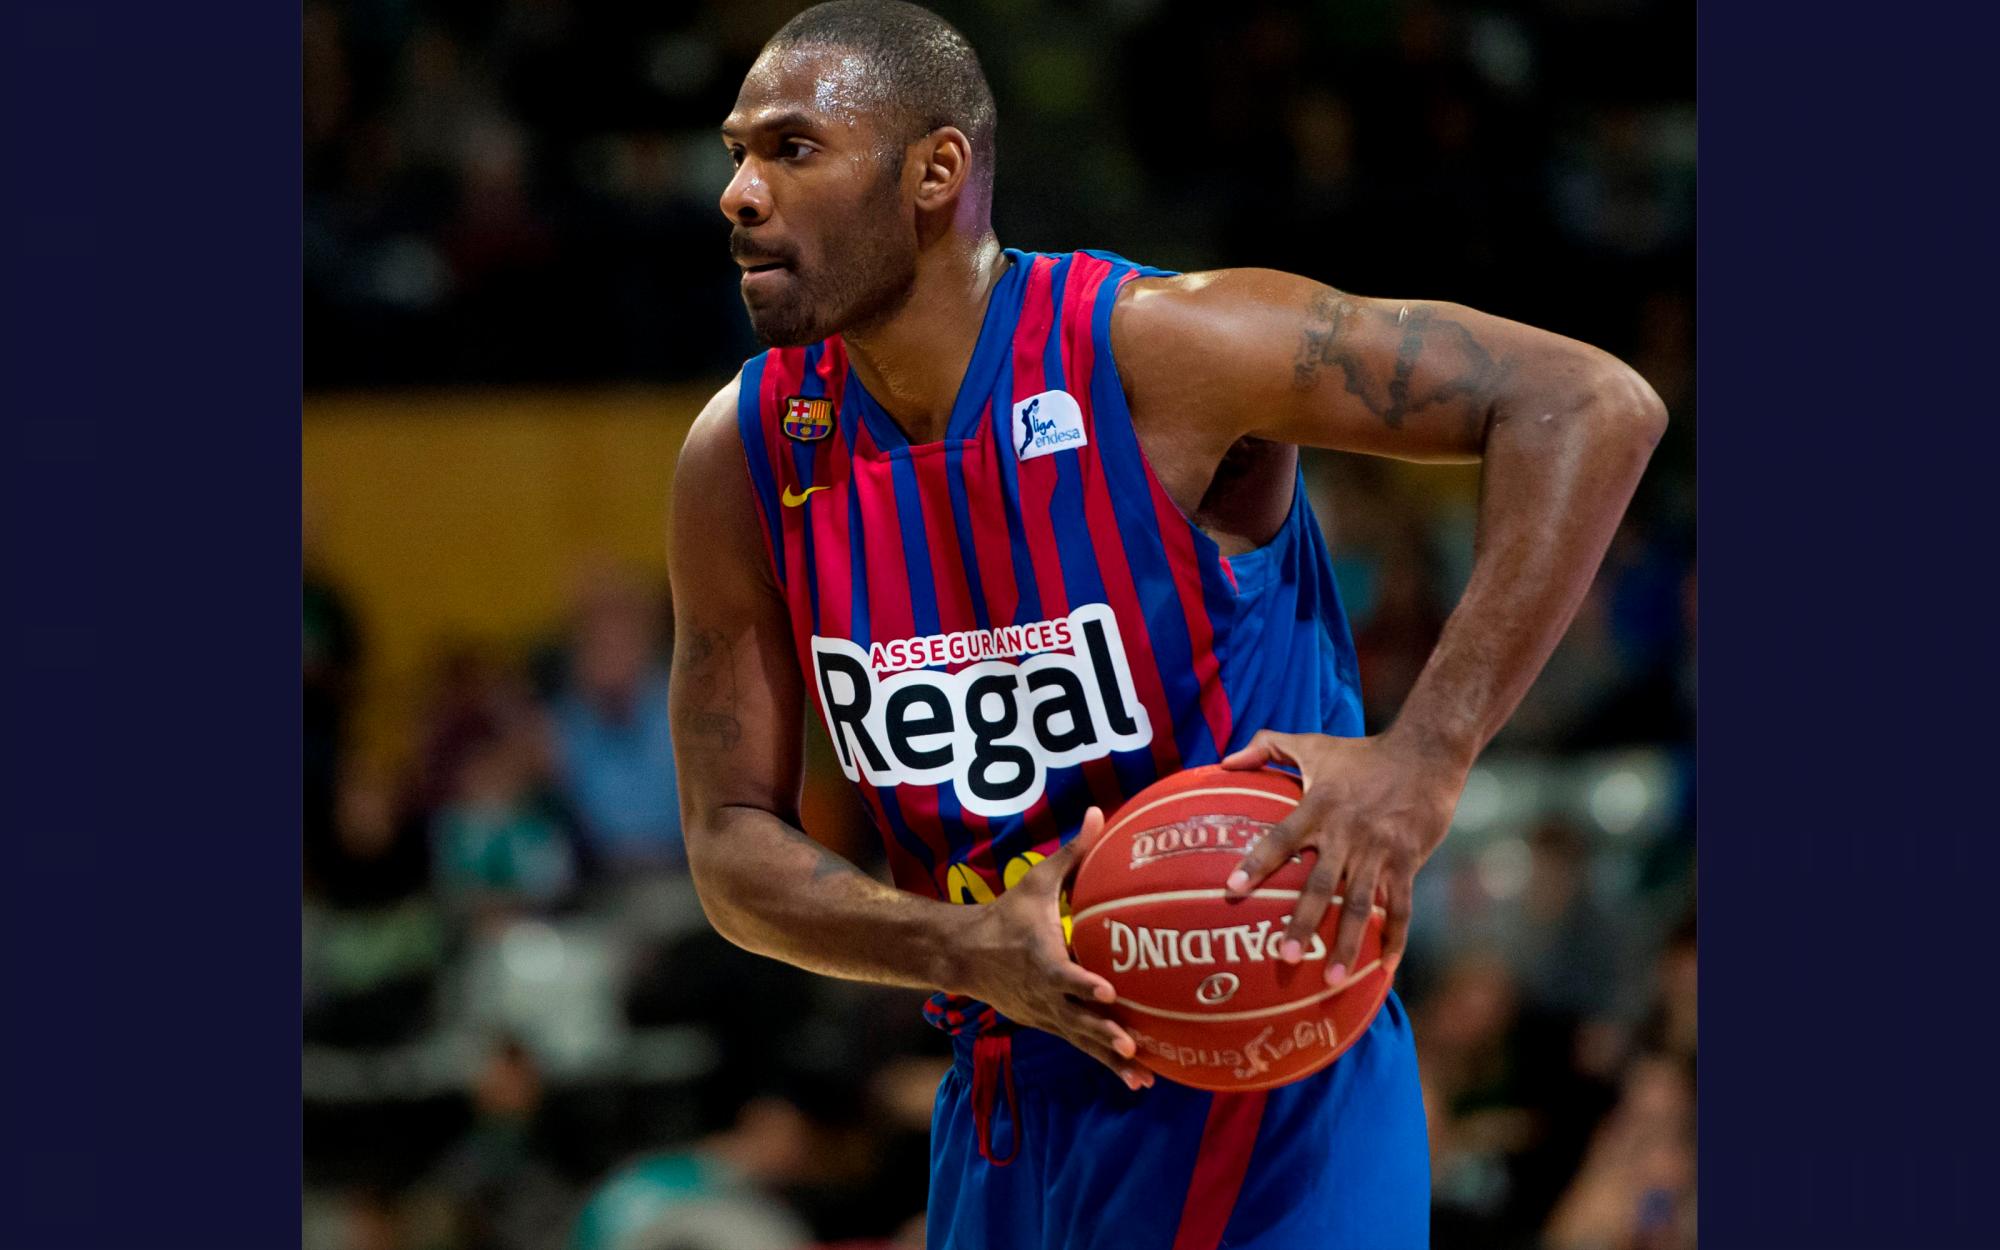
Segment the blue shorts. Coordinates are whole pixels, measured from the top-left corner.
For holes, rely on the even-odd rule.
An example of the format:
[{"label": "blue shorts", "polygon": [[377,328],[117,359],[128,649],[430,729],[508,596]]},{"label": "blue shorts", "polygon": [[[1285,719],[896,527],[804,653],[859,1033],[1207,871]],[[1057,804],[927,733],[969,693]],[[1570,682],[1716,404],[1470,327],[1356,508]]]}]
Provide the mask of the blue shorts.
[{"label": "blue shorts", "polygon": [[1429,1245],[1430,1178],[1426,1129],[1411,1029],[1401,1003],[1392,992],[1365,1036],[1330,1067],[1303,1081],[1261,1093],[1214,1095],[1161,1079],[1135,1094],[1100,1064],[1051,1035],[1031,1030],[977,1044],[967,1035],[955,1039],[956,1062],[937,1093],[931,1136],[931,1182],[927,1250],[1293,1250],[1422,1250]]}]

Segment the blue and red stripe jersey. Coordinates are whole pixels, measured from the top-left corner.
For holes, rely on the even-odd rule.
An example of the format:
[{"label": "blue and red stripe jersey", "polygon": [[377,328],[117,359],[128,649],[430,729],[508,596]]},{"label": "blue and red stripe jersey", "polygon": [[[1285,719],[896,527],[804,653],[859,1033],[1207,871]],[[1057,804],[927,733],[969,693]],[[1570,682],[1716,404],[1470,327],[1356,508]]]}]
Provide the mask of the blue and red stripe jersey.
[{"label": "blue and red stripe jersey", "polygon": [[[738,419],[773,572],[788,606],[798,659],[843,771],[858,787],[901,888],[950,902],[988,902],[1078,830],[1089,805],[1109,812],[1159,776],[1221,758],[1263,728],[1359,736],[1362,724],[1353,642],[1301,478],[1282,529],[1261,548],[1228,558],[1175,504],[1152,473],[1138,440],[1111,353],[1110,319],[1118,288],[1132,277],[1165,273],[1098,250],[1055,255],[1010,251],[941,441],[913,446],[850,370],[841,339],[766,352],[743,367]],[[979,1004],[939,997],[928,1014],[951,1031],[990,1027],[994,1014]]]}]

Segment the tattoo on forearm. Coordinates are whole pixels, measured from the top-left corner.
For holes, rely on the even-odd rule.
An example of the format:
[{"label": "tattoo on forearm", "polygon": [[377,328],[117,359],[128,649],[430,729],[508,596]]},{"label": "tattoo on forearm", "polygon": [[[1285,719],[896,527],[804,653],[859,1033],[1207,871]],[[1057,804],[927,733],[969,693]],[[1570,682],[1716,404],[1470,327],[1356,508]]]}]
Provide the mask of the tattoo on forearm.
[{"label": "tattoo on forearm", "polygon": [[680,642],[676,652],[674,679],[695,704],[687,721],[699,743],[711,749],[734,747],[742,737],[742,725],[736,714],[735,676],[727,637],[720,629],[693,630]]},{"label": "tattoo on forearm", "polygon": [[[1427,306],[1403,307],[1393,316],[1401,333],[1392,371],[1385,378],[1377,359],[1356,348],[1350,333],[1355,317],[1388,315],[1369,312],[1333,290],[1318,292],[1309,300],[1294,365],[1294,389],[1307,392],[1317,385],[1323,367],[1339,368],[1345,389],[1392,429],[1401,429],[1408,417],[1434,410],[1459,411],[1471,436],[1486,419],[1497,386],[1508,371],[1465,326]],[[1423,385],[1415,385],[1418,365],[1427,362]]]},{"label": "tattoo on forearm", "polygon": [[834,853],[806,834],[786,826],[785,831],[792,839],[811,851],[815,859],[810,880],[817,883],[836,876],[851,875],[864,876],[858,867],[845,858]]}]

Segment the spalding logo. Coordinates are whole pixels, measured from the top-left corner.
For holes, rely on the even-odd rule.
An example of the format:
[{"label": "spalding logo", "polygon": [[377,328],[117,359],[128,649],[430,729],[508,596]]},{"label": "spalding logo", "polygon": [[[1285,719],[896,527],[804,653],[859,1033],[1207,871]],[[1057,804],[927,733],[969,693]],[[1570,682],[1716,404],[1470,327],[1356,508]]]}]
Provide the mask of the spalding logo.
[{"label": "spalding logo", "polygon": [[[845,776],[877,786],[952,784],[963,808],[980,816],[999,817],[1026,811],[1044,792],[1048,770],[1148,746],[1154,731],[1137,694],[1114,613],[1106,604],[1090,604],[1056,620],[876,644],[866,651],[849,639],[814,636],[811,641],[815,682],[828,732]],[[956,672],[907,665],[967,664]],[[984,657],[1034,653],[1019,663]]]},{"label": "spalding logo", "polygon": [[[1114,972],[1192,965],[1277,961],[1289,915],[1276,922],[1267,919],[1253,924],[1192,929],[1182,929],[1160,926],[1136,927],[1115,919],[1108,921],[1109,940]],[[1316,960],[1328,954],[1325,942],[1318,932],[1311,933],[1303,957]]]}]

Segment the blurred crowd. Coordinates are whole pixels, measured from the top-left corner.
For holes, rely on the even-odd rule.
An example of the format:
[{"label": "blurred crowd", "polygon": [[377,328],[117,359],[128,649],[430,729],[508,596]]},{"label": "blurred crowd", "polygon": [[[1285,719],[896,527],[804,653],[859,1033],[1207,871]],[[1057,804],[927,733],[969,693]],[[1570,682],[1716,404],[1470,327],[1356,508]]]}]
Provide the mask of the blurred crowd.
[{"label": "blurred crowd", "polygon": [[[1010,246],[1100,246],[1160,265],[1275,264],[1359,291],[1456,299],[1588,338],[1632,362],[1666,399],[1675,421],[1573,629],[1467,789],[1453,836],[1420,877],[1417,925],[1399,983],[1415,1023],[1432,1134],[1436,1246],[1532,1250],[1665,1250],[1693,1245],[1695,1022],[1693,738],[1695,691],[1692,13],[1662,0],[1532,0],[1508,11],[1408,0],[1214,6],[1184,0],[939,3],[980,48],[1002,106],[996,224]],[[439,641],[396,752],[357,747],[356,701],[370,671],[370,627],[334,570],[308,553],[304,592],[306,1244],[314,1250],[778,1250],[920,1246],[928,1114],[946,1048],[919,1019],[919,995],[823,981],[735,950],[707,929],[684,872],[666,710],[672,607],[658,578],[614,566],[580,570],[568,619],[510,646]],[[800,5],[762,0],[632,7],[601,0],[313,0],[305,9],[307,368],[313,388],[721,378],[750,350],[713,200],[728,174],[714,130],[758,45]],[[1370,725],[1387,723],[1419,670],[1469,569],[1473,498],[1388,462],[1316,455],[1307,470],[1356,634]],[[816,833],[871,868],[878,858],[818,752],[808,798]]]}]

